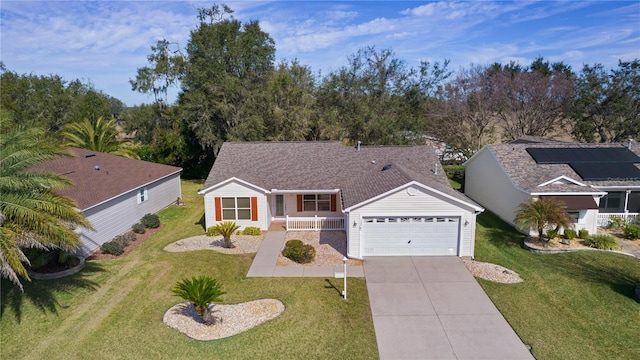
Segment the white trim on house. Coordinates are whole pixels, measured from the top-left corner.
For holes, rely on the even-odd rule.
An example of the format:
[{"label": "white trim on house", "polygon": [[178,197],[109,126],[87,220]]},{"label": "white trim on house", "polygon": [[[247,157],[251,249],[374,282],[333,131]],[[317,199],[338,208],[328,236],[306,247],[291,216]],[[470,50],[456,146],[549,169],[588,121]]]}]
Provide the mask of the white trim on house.
[{"label": "white trim on house", "polygon": [[605,192],[601,192],[597,191],[599,192],[531,192],[530,195],[533,196],[563,196],[584,195],[588,195],[601,197],[607,195],[607,193]]},{"label": "white trim on house", "polygon": [[129,193],[133,191],[138,191],[138,189],[146,187],[159,181],[167,178],[181,172],[183,170],[181,169],[179,170],[162,177],[156,179],[147,183],[141,185],[133,189],[131,189],[120,194],[114,196],[103,201],[90,206],[84,209],[82,209],[82,211],[86,211],[101,205],[119,197]]},{"label": "white trim on house", "polygon": [[565,180],[577,185],[582,186],[587,186],[587,185],[571,178],[564,175],[560,176],[546,182],[539,184],[538,187],[542,187],[547,185],[552,184],[561,180]]},{"label": "white trim on house", "polygon": [[340,189],[334,189],[312,190],[314,189],[308,190],[286,190],[272,189],[271,192],[273,194],[336,194],[340,193]]},{"label": "white trim on house", "polygon": [[422,188],[426,190],[444,197],[457,203],[471,208],[478,212],[484,211],[484,208],[475,205],[461,200],[442,192],[427,186],[423,184],[416,181],[412,181],[381,194],[377,196],[373,197],[354,205],[343,210],[346,213],[376,201],[389,195],[397,192],[406,188],[409,192],[411,186],[417,186]]},{"label": "white trim on house", "polygon": [[207,194],[209,192],[214,190],[215,189],[225,185],[231,182],[236,181],[247,186],[262,192],[265,194],[269,194],[270,192],[269,190],[265,189],[236,177],[233,177],[211,186],[205,189],[198,190],[198,194],[203,195]]}]

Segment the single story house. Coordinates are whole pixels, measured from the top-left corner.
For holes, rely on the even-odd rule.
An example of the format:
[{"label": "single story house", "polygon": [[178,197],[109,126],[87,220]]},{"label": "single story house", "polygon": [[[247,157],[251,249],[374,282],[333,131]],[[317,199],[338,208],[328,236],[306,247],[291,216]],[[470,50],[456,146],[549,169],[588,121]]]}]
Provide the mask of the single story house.
[{"label": "single story house", "polygon": [[79,251],[82,255],[87,255],[97,249],[104,243],[127,231],[147,213],[154,213],[174,203],[181,197],[180,168],[172,166],[159,164],[78,148],[68,148],[73,157],[64,157],[37,165],[32,169],[60,174],[72,180],[74,185],[60,191],[61,194],[74,199],[83,215],[93,226],[95,230],[77,229],[82,241],[82,245]]},{"label": "single story house", "polygon": [[346,232],[348,257],[361,259],[365,256],[406,255],[435,255],[474,256],[476,215],[484,209],[450,186],[433,146],[367,146],[347,147],[338,142],[226,142],[222,147],[203,187],[199,192],[204,198],[206,228],[222,221],[234,221],[242,227],[255,226],[265,230],[275,221],[284,223],[288,230],[341,230]]},{"label": "single story house", "polygon": [[[613,215],[626,219],[636,218],[640,213],[640,145],[631,142],[627,145],[619,144],[598,144],[546,141],[539,139],[525,139],[506,144],[486,145],[464,163],[465,169],[465,194],[512,225],[518,205],[530,198],[554,197],[564,202],[568,213],[573,218],[575,230],[585,229],[592,233],[597,233],[597,226],[606,226]],[[529,229],[530,235],[537,235],[536,229]]]}]

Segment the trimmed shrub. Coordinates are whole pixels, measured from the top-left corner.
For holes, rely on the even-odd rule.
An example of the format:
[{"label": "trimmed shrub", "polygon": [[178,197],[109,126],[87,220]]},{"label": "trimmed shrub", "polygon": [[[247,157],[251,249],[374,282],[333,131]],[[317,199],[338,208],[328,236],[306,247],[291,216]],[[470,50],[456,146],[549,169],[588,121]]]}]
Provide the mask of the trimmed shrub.
[{"label": "trimmed shrub", "polygon": [[220,235],[219,228],[215,226],[214,226],[207,229],[206,234],[208,236],[218,236]]},{"label": "trimmed shrub", "polygon": [[243,235],[248,235],[257,236],[261,235],[261,231],[259,227],[247,227],[241,231]]},{"label": "trimmed shrub", "polygon": [[633,239],[631,240],[639,239],[640,237],[640,225],[636,224],[629,224],[627,225],[626,225],[624,230],[624,234],[627,239]]},{"label": "trimmed shrub", "polygon": [[605,250],[618,250],[619,246],[616,241],[614,237],[604,234],[596,234],[588,237],[585,241],[585,245],[595,248]]},{"label": "trimmed shrub", "polygon": [[137,223],[132,226],[132,231],[135,233],[140,234],[144,234],[145,232],[145,226],[140,223]]},{"label": "trimmed shrub", "polygon": [[558,235],[558,231],[554,229],[550,229],[546,231],[546,236],[547,234],[548,239],[553,239],[557,237]]},{"label": "trimmed shrub", "polygon": [[577,234],[575,230],[571,229],[566,229],[565,228],[563,237],[566,239],[571,240],[575,239],[577,236]]},{"label": "trimmed shrub", "polygon": [[157,228],[160,226],[160,222],[159,217],[155,214],[145,214],[140,221],[141,224],[146,228]]},{"label": "trimmed shrub", "polygon": [[103,244],[102,244],[100,248],[103,253],[109,254],[117,256],[121,255],[124,251],[125,246],[121,243],[117,241],[110,241]]},{"label": "trimmed shrub", "polygon": [[302,240],[289,240],[285,245],[285,247],[282,252],[283,256],[284,256],[296,262],[301,264],[308,263],[314,260],[316,252],[316,249],[312,246],[307,244],[303,244]]},{"label": "trimmed shrub", "polygon": [[587,239],[589,236],[589,231],[586,229],[580,229],[578,232],[579,238],[583,239]]}]

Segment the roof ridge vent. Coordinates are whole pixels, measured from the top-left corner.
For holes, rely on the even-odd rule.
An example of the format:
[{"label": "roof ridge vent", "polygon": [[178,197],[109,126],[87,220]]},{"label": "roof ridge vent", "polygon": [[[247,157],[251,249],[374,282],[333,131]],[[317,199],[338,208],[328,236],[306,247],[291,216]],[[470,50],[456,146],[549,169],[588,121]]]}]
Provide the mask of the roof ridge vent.
[{"label": "roof ridge vent", "polygon": [[94,157],[96,156],[95,153],[85,153],[84,156],[86,158]]},{"label": "roof ridge vent", "polygon": [[382,169],[382,171],[385,171],[390,169],[394,166],[392,164],[389,164],[385,165]]}]

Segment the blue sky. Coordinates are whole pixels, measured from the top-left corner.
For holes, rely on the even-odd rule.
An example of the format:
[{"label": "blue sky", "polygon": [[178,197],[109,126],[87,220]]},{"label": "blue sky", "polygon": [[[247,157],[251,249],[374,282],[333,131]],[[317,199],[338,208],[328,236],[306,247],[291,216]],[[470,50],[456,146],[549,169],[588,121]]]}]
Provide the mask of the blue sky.
[{"label": "blue sky", "polygon": [[[258,20],[262,28],[275,40],[277,61],[296,58],[315,72],[325,74],[347,64],[347,57],[363,47],[373,45],[380,49],[390,48],[410,66],[416,66],[420,60],[438,61],[451,60],[450,69],[454,70],[474,64],[486,65],[495,62],[507,63],[512,60],[526,66],[539,55],[552,62],[563,61],[578,72],[584,64],[600,63],[609,68],[615,67],[619,61],[640,58],[640,1],[435,1],[228,1],[227,5],[235,10],[234,17],[242,21]],[[163,38],[186,47],[190,31],[197,26],[197,9],[211,6],[213,2],[177,1],[114,1],[106,2],[84,1],[4,1],[0,2],[0,58],[10,71],[40,75],[57,74],[67,80],[80,79],[92,82],[96,88],[131,105],[152,102],[152,97],[131,91],[128,80],[135,77],[137,68],[144,66],[152,44]]]}]

